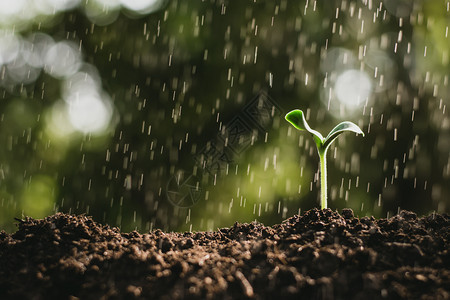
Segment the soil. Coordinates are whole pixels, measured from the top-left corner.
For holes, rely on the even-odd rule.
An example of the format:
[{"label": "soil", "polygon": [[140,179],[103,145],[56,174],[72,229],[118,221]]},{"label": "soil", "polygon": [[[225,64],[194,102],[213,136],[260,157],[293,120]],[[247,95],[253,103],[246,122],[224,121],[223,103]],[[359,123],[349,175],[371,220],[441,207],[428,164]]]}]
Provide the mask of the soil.
[{"label": "soil", "polygon": [[18,231],[13,234],[0,233],[0,299],[198,299],[450,299],[450,220],[447,214],[433,214],[419,218],[413,212],[403,211],[390,219],[356,218],[350,209],[344,209],[340,214],[329,209],[323,210],[314,209],[290,218],[280,224],[269,227],[256,222],[239,224],[213,232],[165,233],[159,230],[143,234],[136,232],[122,233],[119,229],[101,225],[84,215],[75,216],[59,213],[40,220],[29,218],[18,220]]}]

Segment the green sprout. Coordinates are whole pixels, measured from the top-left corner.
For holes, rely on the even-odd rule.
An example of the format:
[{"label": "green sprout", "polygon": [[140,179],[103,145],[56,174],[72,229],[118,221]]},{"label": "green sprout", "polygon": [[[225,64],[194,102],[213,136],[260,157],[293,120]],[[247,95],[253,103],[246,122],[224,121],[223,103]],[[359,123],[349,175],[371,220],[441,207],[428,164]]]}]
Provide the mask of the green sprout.
[{"label": "green sprout", "polygon": [[327,175],[326,154],[329,147],[332,142],[342,133],[346,131],[364,135],[361,129],[355,124],[351,122],[347,121],[342,122],[332,129],[328,135],[324,138],[318,131],[311,129],[306,121],[302,110],[297,109],[293,110],[286,114],[285,119],[290,123],[297,129],[302,131],[305,130],[311,134],[317,147],[318,152],[320,159],[321,194],[321,208],[326,210],[327,206]]}]

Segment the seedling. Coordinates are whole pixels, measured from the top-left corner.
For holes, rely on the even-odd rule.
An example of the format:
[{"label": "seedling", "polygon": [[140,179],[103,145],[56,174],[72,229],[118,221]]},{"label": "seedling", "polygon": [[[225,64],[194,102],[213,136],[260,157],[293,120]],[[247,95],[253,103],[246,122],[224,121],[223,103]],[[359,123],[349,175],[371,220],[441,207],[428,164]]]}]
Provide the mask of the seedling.
[{"label": "seedling", "polygon": [[311,129],[305,119],[304,115],[302,111],[297,109],[286,114],[285,119],[290,123],[297,129],[302,131],[305,130],[311,134],[317,147],[318,152],[320,159],[320,169],[321,191],[321,208],[323,209],[327,208],[327,175],[326,154],[328,149],[330,145],[341,133],[346,132],[352,132],[364,135],[361,129],[355,124],[351,122],[347,121],[342,122],[332,129],[328,135],[324,138],[318,131]]}]

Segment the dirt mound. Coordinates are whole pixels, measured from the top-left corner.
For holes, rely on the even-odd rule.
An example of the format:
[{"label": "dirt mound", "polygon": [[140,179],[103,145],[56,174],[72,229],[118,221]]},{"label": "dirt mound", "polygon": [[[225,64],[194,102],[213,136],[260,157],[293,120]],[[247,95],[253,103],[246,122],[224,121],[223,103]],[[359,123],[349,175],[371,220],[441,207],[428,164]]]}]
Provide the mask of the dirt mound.
[{"label": "dirt mound", "polygon": [[356,218],[350,209],[344,209],[341,214],[329,210],[312,209],[300,216],[294,216],[277,225],[269,227],[256,222],[239,224],[213,232],[181,233],[165,233],[159,230],[144,234],[136,232],[122,233],[119,229],[101,225],[84,215],[76,216],[59,213],[41,220],[26,218],[18,223],[19,230],[15,234],[0,233],[0,299],[61,299],[77,297],[83,299],[127,299],[134,298],[157,299],[272,299],[276,297],[304,299],[450,299],[450,259],[449,248],[450,220],[447,214],[434,214],[419,218],[413,212],[403,211],[390,219]]}]

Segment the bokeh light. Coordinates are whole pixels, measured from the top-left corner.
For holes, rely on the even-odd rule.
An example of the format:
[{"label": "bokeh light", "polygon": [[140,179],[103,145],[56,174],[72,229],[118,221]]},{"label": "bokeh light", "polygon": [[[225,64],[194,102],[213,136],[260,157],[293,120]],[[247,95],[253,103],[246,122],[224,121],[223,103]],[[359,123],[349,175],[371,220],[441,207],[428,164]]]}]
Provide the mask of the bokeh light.
[{"label": "bokeh light", "polygon": [[0,20],[4,20],[16,15],[20,14],[25,8],[27,5],[28,0],[16,0],[14,1],[0,1],[0,16],[1,16]]},{"label": "bokeh light", "polygon": [[86,3],[84,9],[85,14],[88,19],[95,24],[101,26],[105,26],[110,24],[114,22],[118,17],[120,13],[120,4],[119,0],[110,0],[112,1],[104,0],[94,0]]},{"label": "bokeh light", "polygon": [[348,69],[351,69],[357,66],[357,59],[352,51],[348,49],[344,48],[336,47],[332,47],[327,51],[325,56],[322,58],[320,66],[321,71],[325,74],[328,73],[330,74],[334,72],[341,72]]},{"label": "bokeh light", "polygon": [[379,50],[375,49],[371,49],[366,51],[367,52],[363,60],[365,67],[366,74],[372,74],[372,87],[376,92],[380,92],[392,87],[393,84],[395,84],[395,79],[397,75],[397,70],[393,61],[386,51]]},{"label": "bokeh light", "polygon": [[73,127],[77,130],[84,133],[96,133],[104,131],[109,124],[112,112],[108,101],[104,99],[101,95],[94,93],[80,93],[67,99],[68,105],[67,107],[68,111],[69,119]]},{"label": "bokeh light", "polygon": [[150,13],[160,8],[166,1],[164,0],[120,0],[121,4],[127,9],[133,12],[137,13],[141,15]]},{"label": "bokeh light", "polygon": [[49,47],[44,60],[45,62],[45,71],[51,75],[58,78],[69,76],[73,74],[77,71],[80,66],[82,57],[80,51],[74,43],[72,42],[61,41]]},{"label": "bokeh light", "polygon": [[20,42],[17,36],[13,34],[8,34],[4,32],[0,32],[0,65],[6,64],[14,60],[17,56],[19,52],[20,48]]},{"label": "bokeh light", "polygon": [[36,11],[42,14],[49,14],[67,10],[73,8],[77,7],[80,4],[81,0],[34,0],[29,3],[29,4],[33,5]]},{"label": "bokeh light", "polygon": [[340,74],[337,78],[335,85],[335,92],[338,100],[342,103],[346,105],[347,107],[356,108],[368,98],[371,92],[372,88],[372,84],[370,79],[366,73],[362,71],[356,70],[347,70]]}]

